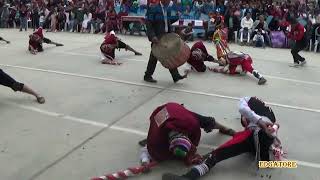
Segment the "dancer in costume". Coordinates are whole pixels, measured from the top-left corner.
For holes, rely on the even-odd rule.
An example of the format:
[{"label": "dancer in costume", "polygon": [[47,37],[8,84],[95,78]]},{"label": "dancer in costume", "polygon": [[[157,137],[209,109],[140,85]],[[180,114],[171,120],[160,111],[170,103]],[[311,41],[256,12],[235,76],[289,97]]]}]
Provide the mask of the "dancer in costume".
[{"label": "dancer in costume", "polygon": [[191,68],[186,70],[185,73],[188,73],[192,71],[201,72],[205,72],[207,68],[207,67],[204,63],[205,61],[212,62],[217,62],[215,63],[219,62],[215,59],[210,55],[209,55],[205,46],[202,41],[197,41],[191,48],[191,54],[187,62],[191,67]]},{"label": "dancer in costume", "polygon": [[196,153],[197,151],[197,147],[199,143],[201,135],[201,129],[208,133],[215,129],[219,129],[219,132],[229,135],[234,135],[235,131],[224,126],[219,123],[212,117],[202,116],[187,109],[182,105],[172,102],[160,106],[154,110],[150,118],[150,124],[146,145],[142,150],[141,159],[142,165],[147,164],[151,161],[159,162],[171,159],[181,159],[188,165],[200,163],[202,161],[202,157]]},{"label": "dancer in costume", "polygon": [[123,49],[128,50],[135,53],[135,55],[143,55],[139,52],[138,52],[128,45],[123,42],[119,39],[117,38],[114,31],[110,31],[110,33],[107,33],[104,39],[105,39],[103,43],[102,43],[100,47],[102,62],[101,60],[102,64],[120,65],[122,63],[117,62],[115,59],[115,51],[118,47],[118,49]]},{"label": "dancer in costume", "polygon": [[220,25],[217,30],[213,38],[217,51],[217,55],[219,67],[212,67],[208,69],[214,72],[230,74],[232,75],[237,74],[245,74],[248,72],[250,73],[259,80],[257,84],[261,85],[265,84],[267,80],[256,70],[253,68],[252,64],[253,62],[251,57],[247,54],[243,53],[239,53],[230,51],[230,50],[221,30],[222,26]]},{"label": "dancer in costume", "polygon": [[58,46],[63,46],[63,44],[58,43],[54,42],[49,39],[45,37],[44,37],[43,33],[43,29],[41,27],[37,29],[37,31],[30,35],[29,36],[29,44],[28,51],[29,49],[30,53],[35,54],[38,52],[43,52],[43,48],[42,44],[44,43],[48,44],[52,44]]},{"label": "dancer in costume", "polygon": [[240,99],[239,110],[241,117],[241,122],[245,129],[244,131],[236,133],[231,140],[228,141],[211,152],[210,156],[201,164],[193,166],[189,172],[181,176],[169,173],[165,173],[162,178],[162,180],[195,180],[206,174],[218,163],[224,160],[246,153],[251,153],[256,154],[256,161],[271,161],[270,157],[274,158],[271,160],[282,160],[283,154],[281,143],[277,135],[277,131],[280,125],[276,124],[276,119],[272,109],[259,99],[255,97],[245,97]]}]

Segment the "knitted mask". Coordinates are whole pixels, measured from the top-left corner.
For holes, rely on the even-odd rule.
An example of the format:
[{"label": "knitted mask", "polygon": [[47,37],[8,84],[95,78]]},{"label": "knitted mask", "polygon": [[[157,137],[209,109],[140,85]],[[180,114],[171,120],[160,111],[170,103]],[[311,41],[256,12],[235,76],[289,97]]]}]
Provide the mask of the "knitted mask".
[{"label": "knitted mask", "polygon": [[180,133],[174,132],[173,132],[169,134],[170,140],[170,144],[169,149],[176,157],[181,158],[185,158],[190,150],[192,146],[191,142],[190,142],[189,138]]}]

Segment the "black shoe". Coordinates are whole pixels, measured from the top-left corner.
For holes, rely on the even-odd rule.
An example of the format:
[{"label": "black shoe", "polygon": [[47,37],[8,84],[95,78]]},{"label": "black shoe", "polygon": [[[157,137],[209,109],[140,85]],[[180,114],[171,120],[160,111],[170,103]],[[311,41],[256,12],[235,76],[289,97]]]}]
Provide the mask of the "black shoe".
[{"label": "black shoe", "polygon": [[144,81],[152,83],[157,83],[157,80],[153,79],[153,77],[151,76],[144,76]]},{"label": "black shoe", "polygon": [[147,142],[147,139],[145,139],[138,142],[138,144],[142,147],[146,146]]},{"label": "black shoe", "polygon": [[262,85],[266,83],[268,81],[263,77],[261,77],[258,82],[258,85]]},{"label": "black shoe", "polygon": [[56,46],[65,46],[63,44],[57,43]]},{"label": "black shoe", "polygon": [[173,79],[174,83],[178,82],[178,81],[183,79],[186,78],[187,78],[187,74],[186,74],[182,76],[180,75],[176,78]]},{"label": "black shoe", "polygon": [[174,174],[168,173],[166,173],[162,175],[162,180],[192,180],[185,177],[179,176]]}]

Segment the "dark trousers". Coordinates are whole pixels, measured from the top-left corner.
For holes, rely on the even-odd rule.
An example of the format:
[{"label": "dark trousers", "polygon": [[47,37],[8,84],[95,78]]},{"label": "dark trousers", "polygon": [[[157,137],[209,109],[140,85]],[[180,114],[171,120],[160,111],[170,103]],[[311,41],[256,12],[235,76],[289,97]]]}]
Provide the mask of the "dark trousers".
[{"label": "dark trousers", "polygon": [[39,28],[39,15],[37,14],[32,14],[32,26],[34,30],[38,28]]},{"label": "dark trousers", "polygon": [[[239,155],[245,153],[251,153],[255,154],[256,153],[254,140],[254,135],[253,131],[249,130],[248,130],[237,133],[231,140],[230,140],[225,143],[212,152],[212,154],[215,159],[212,163],[215,163],[213,164],[209,164],[209,168],[210,166],[214,166],[214,164],[219,162]],[[265,161],[269,161],[269,148],[270,146],[273,142],[273,138],[269,137],[263,130],[259,130],[258,134],[260,145],[260,160]]]},{"label": "dark trousers", "polygon": [[293,57],[294,61],[294,63],[298,63],[306,60],[304,59],[306,58],[304,58],[298,54],[299,52],[307,47],[307,41],[308,40],[304,39],[300,41],[296,41],[296,42],[291,49],[291,53]]},{"label": "dark trousers", "polygon": [[[145,73],[145,77],[151,77],[153,74],[155,70],[157,63],[158,60],[157,59],[152,53],[151,51],[150,54],[150,55],[148,63],[146,72]],[[173,79],[173,80],[177,80],[181,75],[179,73],[177,68],[173,69],[171,69],[169,70]],[[151,45],[152,47],[152,44]]]},{"label": "dark trousers", "polygon": [[0,70],[0,85],[2,85],[10,88],[15,91],[21,91],[23,88],[24,84],[20,83],[15,80],[10,76],[7,74],[1,69]]}]

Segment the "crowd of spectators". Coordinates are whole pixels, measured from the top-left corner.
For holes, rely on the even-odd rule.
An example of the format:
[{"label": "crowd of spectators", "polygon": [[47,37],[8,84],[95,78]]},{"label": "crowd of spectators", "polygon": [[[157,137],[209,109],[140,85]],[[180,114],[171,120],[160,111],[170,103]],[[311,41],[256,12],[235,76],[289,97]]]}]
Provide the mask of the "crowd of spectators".
[{"label": "crowd of spectators", "polygon": [[[271,31],[287,30],[289,24],[286,17],[296,17],[305,27],[307,32],[310,33],[310,37],[314,37],[316,27],[320,26],[320,10],[318,1],[298,0],[288,0],[284,1],[266,0],[172,0],[170,6],[173,10],[174,15],[181,19],[197,19],[204,20],[205,36],[211,36],[214,32],[217,25],[223,22],[229,30],[228,39],[231,40],[235,38],[234,31],[243,32],[244,29],[247,34],[239,33],[241,42],[245,36],[251,41],[257,34],[265,36]],[[109,29],[119,31],[121,24],[120,17],[132,14],[140,16],[144,16],[148,5],[148,0],[47,0],[0,0],[0,28],[9,28],[18,27],[20,31],[27,30],[28,27],[35,29],[40,26],[52,32],[63,31],[90,33],[103,33]],[[125,24],[125,29],[129,30],[135,25]]]}]

